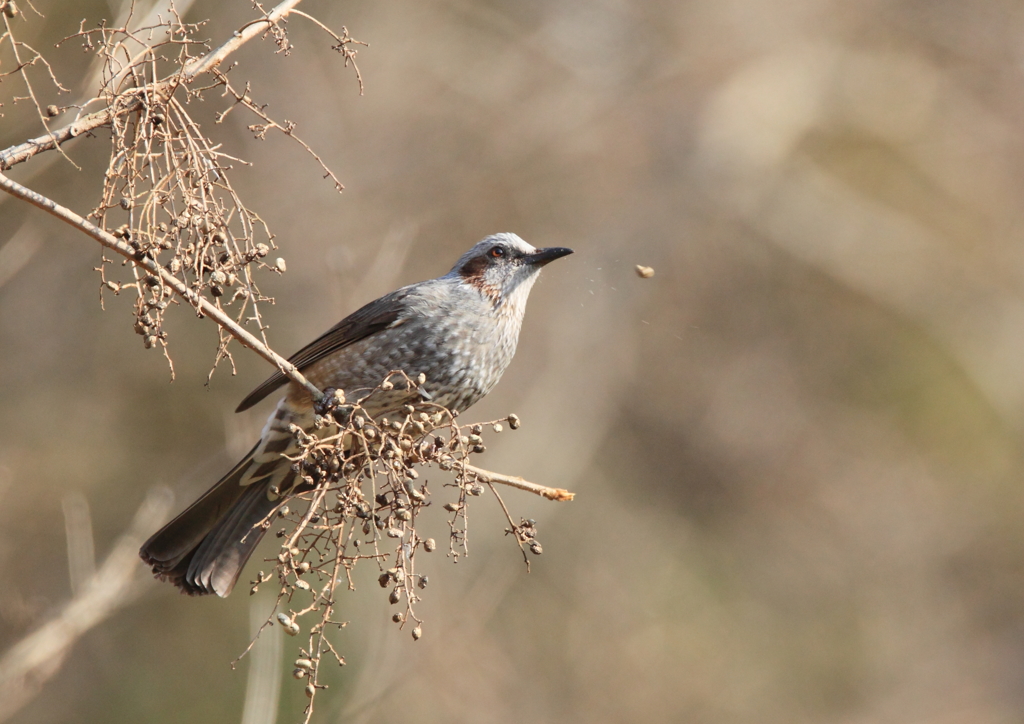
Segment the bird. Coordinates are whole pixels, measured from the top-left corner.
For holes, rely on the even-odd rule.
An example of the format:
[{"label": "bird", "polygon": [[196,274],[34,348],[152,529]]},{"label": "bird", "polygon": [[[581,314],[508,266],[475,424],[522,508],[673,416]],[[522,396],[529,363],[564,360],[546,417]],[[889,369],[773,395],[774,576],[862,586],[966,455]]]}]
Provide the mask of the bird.
[{"label": "bird", "polygon": [[[363,412],[376,419],[423,400],[459,413],[474,405],[494,388],[514,356],[529,294],[543,266],[574,251],[561,247],[536,249],[514,233],[497,233],[473,245],[444,276],[405,286],[361,307],[288,359],[319,390],[340,389],[350,401],[366,396]],[[157,578],[167,581],[189,595],[229,595],[264,532],[263,522],[281,502],[281,497],[295,488],[297,474],[287,456],[299,452],[294,425],[308,432],[315,428],[316,407],[310,392],[278,370],[242,400],[235,412],[247,410],[282,387],[288,386],[251,451],[208,491],[145,542],[139,554]],[[423,382],[411,390],[399,384],[386,391],[379,388],[389,373],[398,369]]]}]

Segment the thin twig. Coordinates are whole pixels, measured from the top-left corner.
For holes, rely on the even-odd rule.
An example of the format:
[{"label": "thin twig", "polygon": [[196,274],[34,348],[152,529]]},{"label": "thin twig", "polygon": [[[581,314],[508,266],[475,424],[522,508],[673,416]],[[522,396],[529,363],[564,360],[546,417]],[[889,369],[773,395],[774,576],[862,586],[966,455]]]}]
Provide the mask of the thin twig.
[{"label": "thin twig", "polygon": [[482,469],[465,463],[460,463],[465,472],[476,476],[477,480],[484,483],[495,483],[510,486],[542,496],[550,500],[563,502],[574,500],[575,493],[562,489],[545,486],[530,482],[520,477],[507,475]]},{"label": "thin twig", "polygon": [[[172,90],[182,83],[190,83],[197,77],[217,67],[232,53],[248,41],[262,33],[288,14],[302,0],[284,0],[264,17],[250,22],[214,51],[187,64],[180,73],[170,80],[152,84],[150,92],[166,100]],[[142,94],[136,94],[126,103],[89,114],[47,134],[0,151],[0,171],[5,171],[41,152],[51,150],[71,139],[110,123],[115,116],[133,111],[142,101]],[[129,64],[113,81],[110,87],[115,88],[135,64]],[[146,48],[139,56],[143,56],[151,50]]]},{"label": "thin twig", "polygon": [[83,232],[106,247],[114,251],[158,278],[195,308],[200,315],[208,316],[246,347],[254,351],[276,367],[284,374],[307,390],[315,402],[323,398],[320,390],[306,379],[295,367],[238,324],[226,313],[186,286],[177,278],[153,260],[137,253],[129,246],[73,211],[38,193],[21,185],[0,172],[0,189],[41,209]]}]

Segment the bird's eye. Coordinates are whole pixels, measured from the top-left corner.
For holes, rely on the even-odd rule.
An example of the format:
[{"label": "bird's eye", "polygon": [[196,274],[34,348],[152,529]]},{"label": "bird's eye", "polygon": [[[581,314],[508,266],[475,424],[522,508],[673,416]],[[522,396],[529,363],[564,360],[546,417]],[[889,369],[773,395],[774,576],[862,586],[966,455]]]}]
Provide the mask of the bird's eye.
[{"label": "bird's eye", "polygon": [[495,259],[504,257],[506,253],[505,248],[498,246],[491,249],[490,254]]}]

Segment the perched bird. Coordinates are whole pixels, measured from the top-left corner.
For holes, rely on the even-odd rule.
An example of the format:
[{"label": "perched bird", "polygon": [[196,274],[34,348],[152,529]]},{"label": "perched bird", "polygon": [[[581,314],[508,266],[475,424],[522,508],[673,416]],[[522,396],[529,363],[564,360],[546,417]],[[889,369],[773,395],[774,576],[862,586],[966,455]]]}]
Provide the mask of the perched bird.
[{"label": "perched bird", "polygon": [[[399,384],[389,391],[378,390],[363,403],[368,414],[377,418],[424,399],[461,413],[493,389],[515,353],[528,295],[543,265],[573,252],[567,248],[536,249],[513,233],[501,233],[485,238],[464,254],[447,274],[438,278],[406,286],[363,306],[289,359],[318,389],[341,389],[351,401],[378,387],[390,371],[403,370],[411,379],[423,374],[427,380],[416,391]],[[248,409],[287,383],[287,391],[266,423],[260,441],[221,481],[141,546],[140,555],[158,577],[193,595],[228,595],[265,530],[258,525],[280,504],[279,492],[291,490],[298,481],[287,457],[298,449],[291,425],[313,430],[315,413],[309,392],[278,371],[243,400],[235,412]]]}]

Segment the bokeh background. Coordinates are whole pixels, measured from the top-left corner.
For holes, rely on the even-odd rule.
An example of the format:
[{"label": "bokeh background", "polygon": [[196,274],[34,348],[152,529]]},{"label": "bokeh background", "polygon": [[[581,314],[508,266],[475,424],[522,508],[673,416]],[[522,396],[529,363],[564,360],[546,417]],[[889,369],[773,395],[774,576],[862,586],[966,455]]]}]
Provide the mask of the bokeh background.
[{"label": "bokeh background", "polygon": [[[572,245],[577,254],[547,268],[531,299],[517,357],[497,390],[467,415],[484,421],[516,411],[525,426],[491,439],[481,465],[578,492],[571,505],[508,492],[512,514],[537,519],[545,551],[527,575],[492,500],[474,504],[469,559],[427,558],[423,640],[396,630],[383,592],[367,577],[344,599],[346,667],[331,675],[314,720],[325,722],[676,722],[994,723],[1024,720],[1024,5],[1006,0],[519,0],[515,2],[305,2],[302,9],[370,44],[358,54],[366,95],[315,26],[295,18],[288,27],[294,50],[285,58],[270,41],[251,43],[233,58],[271,114],[291,120],[348,187],[341,196],[289,139],[252,140],[240,110],[212,134],[254,166],[237,170],[234,183],[275,232],[289,271],[262,284],[278,301],[268,315],[274,347],[287,355],[359,305],[399,285],[439,275],[472,243],[493,231],[515,231],[537,246]],[[223,369],[204,387],[217,336],[212,325],[181,312],[170,323],[176,383],[158,352],[144,350],[124,297],[98,306],[97,245],[18,201],[1,201],[0,221],[0,649],[19,640],[71,598],[66,523],[87,508],[100,561],[153,486],[169,486],[181,507],[209,485],[259,430],[265,409],[234,417],[233,406],[269,372],[263,360],[239,351],[237,378]],[[270,722],[298,721],[305,697],[289,675],[297,641],[268,638],[256,648],[270,677],[232,666],[267,601],[239,590],[227,600],[189,599],[153,582],[135,601],[83,637],[58,673],[12,721],[238,721]],[[66,146],[82,172],[56,158],[35,158],[11,175],[81,212],[95,205],[108,145],[102,133]],[[48,51],[56,39],[119,11],[101,2],[37,2],[43,14],[18,25],[77,93],[89,70],[78,47]],[[2,147],[41,133],[14,80],[0,84]],[[248,3],[196,3],[187,11],[217,44],[253,14]],[[636,263],[654,267],[652,279],[637,278]]]}]

